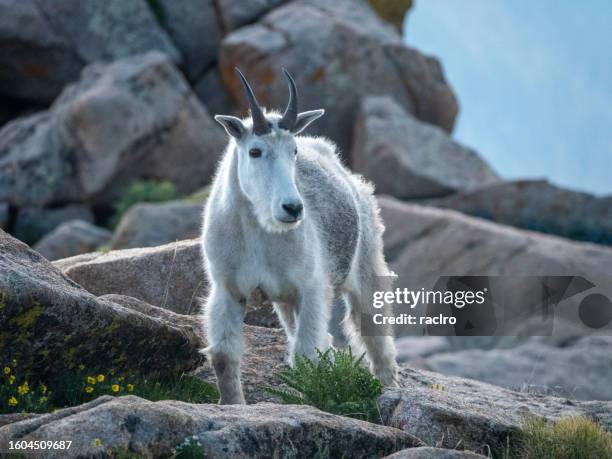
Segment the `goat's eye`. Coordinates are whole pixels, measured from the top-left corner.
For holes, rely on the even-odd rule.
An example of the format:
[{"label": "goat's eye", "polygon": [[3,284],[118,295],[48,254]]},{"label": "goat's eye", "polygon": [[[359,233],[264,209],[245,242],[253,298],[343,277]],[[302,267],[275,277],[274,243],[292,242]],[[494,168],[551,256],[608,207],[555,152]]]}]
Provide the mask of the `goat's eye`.
[{"label": "goat's eye", "polygon": [[249,150],[249,156],[253,158],[257,158],[261,157],[262,153],[260,149],[256,148],[253,148]]},{"label": "goat's eye", "polygon": [[294,150],[294,155],[297,155],[298,153],[298,151],[297,146]]}]

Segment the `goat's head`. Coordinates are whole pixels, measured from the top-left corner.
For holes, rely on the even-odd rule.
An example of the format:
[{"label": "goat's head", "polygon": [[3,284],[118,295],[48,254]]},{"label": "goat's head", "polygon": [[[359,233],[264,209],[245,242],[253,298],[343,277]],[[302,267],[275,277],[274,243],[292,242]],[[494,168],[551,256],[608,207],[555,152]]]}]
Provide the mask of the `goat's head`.
[{"label": "goat's head", "polygon": [[215,118],[235,140],[236,145],[235,152],[238,157],[238,180],[242,192],[251,203],[258,221],[263,228],[271,232],[284,232],[297,227],[304,217],[305,212],[303,201],[297,188],[295,179],[296,157],[299,153],[294,136],[300,133],[312,122],[324,114],[324,110],[315,110],[298,113],[296,84],[290,74],[283,68],[283,72],[289,86],[289,100],[284,114],[272,113],[264,113],[244,75],[236,69],[244,87],[250,109],[251,119],[242,120],[234,116],[216,115]]}]

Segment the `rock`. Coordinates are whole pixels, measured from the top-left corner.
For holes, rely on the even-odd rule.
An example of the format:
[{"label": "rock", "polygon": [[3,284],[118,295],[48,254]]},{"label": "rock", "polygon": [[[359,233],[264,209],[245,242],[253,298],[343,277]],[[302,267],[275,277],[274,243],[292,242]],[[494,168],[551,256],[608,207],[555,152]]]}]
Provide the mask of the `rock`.
[{"label": "rock", "polygon": [[201,231],[203,205],[184,201],[172,201],[161,203],[145,203],[132,206],[125,214],[118,226],[111,244],[112,249],[119,249],[157,246],[179,240],[190,239],[198,237]]},{"label": "rock", "polygon": [[288,0],[256,0],[246,3],[239,0],[218,0],[220,17],[223,29],[226,31],[231,31],[253,22],[272,9],[288,2]]},{"label": "rock", "polygon": [[512,349],[498,349],[484,350],[476,349],[430,355],[425,361],[428,369],[441,373],[466,377],[517,390],[539,393],[549,393],[565,395],[573,399],[584,400],[612,400],[612,388],[608,382],[612,380],[612,337],[607,336],[577,338],[563,347],[554,347],[537,340],[533,340]]},{"label": "rock", "polygon": [[488,456],[484,456],[467,451],[463,451],[439,448],[431,447],[417,447],[403,450],[388,456],[384,459],[474,459],[485,458]]},{"label": "rock", "polygon": [[585,416],[592,419],[608,431],[612,431],[612,402],[601,402],[597,401],[583,402],[554,397],[517,392],[480,382],[423,371],[405,368],[400,371],[401,388],[387,389],[378,400],[384,424],[400,428],[429,444],[453,449],[458,447],[472,451],[485,453],[490,446],[492,457],[501,457],[508,441],[512,444],[523,419],[530,416],[539,416],[551,420],[572,416]]},{"label": "rock", "polygon": [[[69,277],[91,292],[97,295],[118,294],[137,298],[143,301],[183,314],[196,314],[201,310],[202,299],[206,296],[208,287],[204,273],[199,240],[187,240],[152,248],[117,250],[105,254],[99,253],[87,254],[56,261],[54,264]],[[259,305],[248,303],[245,318],[246,324],[264,327],[280,328],[280,323],[269,302]]]},{"label": "rock", "polygon": [[362,99],[355,123],[352,156],[352,165],[354,170],[374,182],[378,193],[389,194],[401,199],[408,199],[441,196],[457,190],[469,190],[499,181],[499,177],[475,152],[455,142],[440,128],[419,121],[411,115],[390,96],[373,96]]},{"label": "rock", "polygon": [[0,202],[0,229],[6,229],[8,225],[10,217],[9,204]]},{"label": "rock", "polygon": [[183,65],[186,75],[190,81],[194,81],[206,70],[215,64],[217,59],[218,49],[222,36],[223,28],[219,21],[215,0],[160,0],[156,3],[158,20],[165,29],[183,56]]},{"label": "rock", "polygon": [[[502,316],[495,314],[494,321],[489,321],[490,330],[484,334],[480,328],[478,335],[489,335],[493,334],[515,336],[512,327],[518,327],[537,310],[536,292],[542,292],[544,287],[537,276],[578,276],[595,285],[600,291],[612,297],[609,284],[604,277],[612,263],[612,249],[604,246],[578,242],[518,229],[467,216],[454,211],[402,203],[389,197],[379,197],[382,217],[387,228],[384,237],[386,257],[392,269],[400,277],[396,285],[416,289],[434,287],[441,277],[451,273],[455,276],[490,276],[493,293],[513,291],[511,295],[504,294],[504,308]],[[594,292],[591,288],[563,301],[563,307],[557,310],[554,318],[565,318],[580,326],[581,334],[592,334],[593,330],[584,325],[576,313],[583,299]],[[414,327],[396,327],[396,333],[414,334]],[[538,333],[530,332],[531,336],[541,334],[544,330],[541,323]],[[531,309],[524,304],[528,301],[533,305]],[[497,337],[489,338],[494,343]],[[419,336],[423,330],[417,330]]]},{"label": "rock", "polygon": [[43,205],[60,202],[90,200],[109,202],[120,192],[121,184],[137,178],[175,181],[180,192],[192,191],[209,182],[226,142],[226,136],[213,120],[167,57],[157,52],[146,54],[119,60],[107,65],[94,64],[85,69],[79,82],[68,87],[47,112],[10,123],[0,131],[0,199],[18,206]]},{"label": "rock", "polygon": [[49,103],[57,96],[65,85],[77,79],[82,67],[95,61],[110,61],[153,50],[158,50],[172,57],[176,62],[180,62],[180,55],[165,32],[158,25],[145,0],[96,2],[83,2],[79,0],[69,0],[58,2],[51,0],[0,0],[0,66],[3,70],[0,80],[0,95]]},{"label": "rock", "polygon": [[34,248],[39,253],[49,260],[55,260],[95,251],[101,246],[109,243],[113,234],[109,231],[82,220],[71,220],[61,225],[41,239]]},{"label": "rock", "polygon": [[390,94],[407,110],[421,120],[438,125],[448,132],[452,131],[458,108],[453,92],[446,82],[438,61],[406,46],[398,33],[378,17],[363,0],[340,0],[333,2],[321,0],[302,0],[288,3],[273,10],[254,24],[240,28],[226,36],[221,43],[219,66],[224,84],[244,113],[247,107],[242,88],[234,70],[237,65],[251,82],[260,103],[270,108],[284,110],[287,102],[287,85],[279,68],[286,67],[295,78],[300,95],[300,110],[323,108],[327,110],[326,115],[309,129],[310,134],[324,135],[337,142],[345,157],[349,158],[352,129],[360,97],[371,94]]},{"label": "rock", "polygon": [[218,69],[215,67],[206,72],[194,83],[193,88],[194,92],[207,108],[211,114],[232,114],[236,116],[244,115],[237,111],[234,103],[224,86],[221,79]]},{"label": "rock", "polygon": [[558,187],[544,180],[521,180],[487,185],[474,190],[461,192],[442,198],[427,200],[423,204],[452,209],[474,216],[513,226],[562,236],[575,239],[612,245],[612,197],[599,197]]},{"label": "rock", "polygon": [[427,357],[433,354],[437,354],[443,352],[448,351],[451,346],[445,337],[437,336],[422,336],[418,337],[414,336],[405,336],[397,339],[395,343],[397,352],[397,360],[399,363],[406,362],[411,362],[414,366],[414,361]]},{"label": "rock", "polygon": [[[66,451],[48,452],[47,457],[93,457],[105,452],[122,451],[144,457],[171,457],[176,447],[195,435],[202,446],[204,457],[211,458],[244,457],[262,458],[267,457],[286,457],[309,458],[321,455],[332,457],[375,457],[419,444],[418,440],[399,430],[322,412],[312,407],[262,404],[248,406],[228,405],[191,404],[177,401],[152,402],[133,396],[114,398],[106,396],[78,407],[66,409],[33,419],[10,424],[0,428],[0,444],[13,440],[57,440],[59,436],[73,440],[71,448]],[[101,440],[101,446],[96,446],[96,439]]]},{"label": "rock", "polygon": [[[81,364],[89,368],[113,368],[143,373],[161,372],[169,374],[179,374],[193,370],[205,360],[198,352],[205,344],[200,334],[201,322],[195,317],[178,315],[166,310],[142,303],[138,311],[124,306],[114,299],[97,298],[66,277],[48,261],[19,241],[0,230],[0,341],[0,361],[5,362],[17,359],[21,368],[44,381],[49,381],[58,375]],[[61,359],[49,358],[62,355]]]},{"label": "rock", "polygon": [[58,131],[53,125],[51,115],[48,111],[33,115],[10,122],[0,129],[0,199],[16,206],[36,206],[41,207],[51,202],[64,203],[76,199],[79,195],[78,187],[73,178],[76,173],[73,166],[66,158],[66,153],[62,147]]},{"label": "rock", "polygon": [[[518,229],[467,216],[451,210],[439,209],[401,202],[392,198],[383,196],[378,199],[381,209],[381,215],[386,226],[385,239],[385,254],[393,269],[398,275],[417,279],[428,285],[427,281],[449,272],[456,275],[523,276],[539,275],[558,276],[581,276],[595,280],[612,265],[612,249],[604,246],[578,242]],[[415,272],[414,265],[420,268]]]},{"label": "rock", "polygon": [[117,294],[134,297],[151,304],[183,314],[194,314],[200,310],[200,298],[205,295],[207,287],[204,273],[199,240],[187,240],[158,247],[121,250],[104,253],[90,254],[59,260],[54,264],[70,278],[95,295]]},{"label": "rock", "polygon": [[13,230],[15,236],[28,244],[32,245],[61,225],[72,220],[79,220],[90,223],[94,222],[94,216],[89,206],[77,204],[62,207],[54,208],[41,208],[33,207],[20,209],[17,214]]}]

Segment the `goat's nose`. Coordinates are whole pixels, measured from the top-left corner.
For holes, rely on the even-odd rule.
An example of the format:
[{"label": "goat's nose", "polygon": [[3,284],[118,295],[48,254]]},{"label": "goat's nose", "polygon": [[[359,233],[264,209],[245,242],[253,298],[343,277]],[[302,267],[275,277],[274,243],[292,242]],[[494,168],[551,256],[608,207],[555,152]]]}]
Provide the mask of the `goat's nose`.
[{"label": "goat's nose", "polygon": [[301,203],[284,203],[286,204],[282,204],[282,207],[285,212],[293,218],[297,220],[298,219],[299,219],[302,213],[303,209],[303,204]]}]

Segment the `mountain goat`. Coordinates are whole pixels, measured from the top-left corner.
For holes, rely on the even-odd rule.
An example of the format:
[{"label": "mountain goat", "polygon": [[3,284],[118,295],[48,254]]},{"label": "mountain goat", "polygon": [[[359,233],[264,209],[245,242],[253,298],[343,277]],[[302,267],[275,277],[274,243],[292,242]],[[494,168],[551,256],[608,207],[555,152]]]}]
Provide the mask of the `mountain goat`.
[{"label": "mountain goat", "polygon": [[259,105],[248,82],[237,68],[250,108],[251,118],[242,120],[234,116],[216,115],[215,119],[224,127],[231,138],[215,176],[205,210],[201,242],[210,291],[205,307],[208,347],[203,350],[213,364],[222,404],[245,403],[240,380],[240,362],[244,347],[242,332],[246,303],[254,298],[271,300],[288,337],[290,365],[297,354],[316,359],[316,349],[324,350],[330,346],[328,326],[332,305],[338,302],[349,303],[343,325],[352,345],[365,347],[371,370],[387,385],[396,385],[397,373],[394,342],[391,336],[360,336],[359,326],[365,291],[381,290],[380,276],[390,276],[383,254],[382,234],[383,229],[372,187],[342,165],[330,140],[299,135],[311,123],[324,114],[324,109],[298,113],[296,84],[287,71],[283,69],[289,88],[289,101],[284,114],[265,112]]}]

